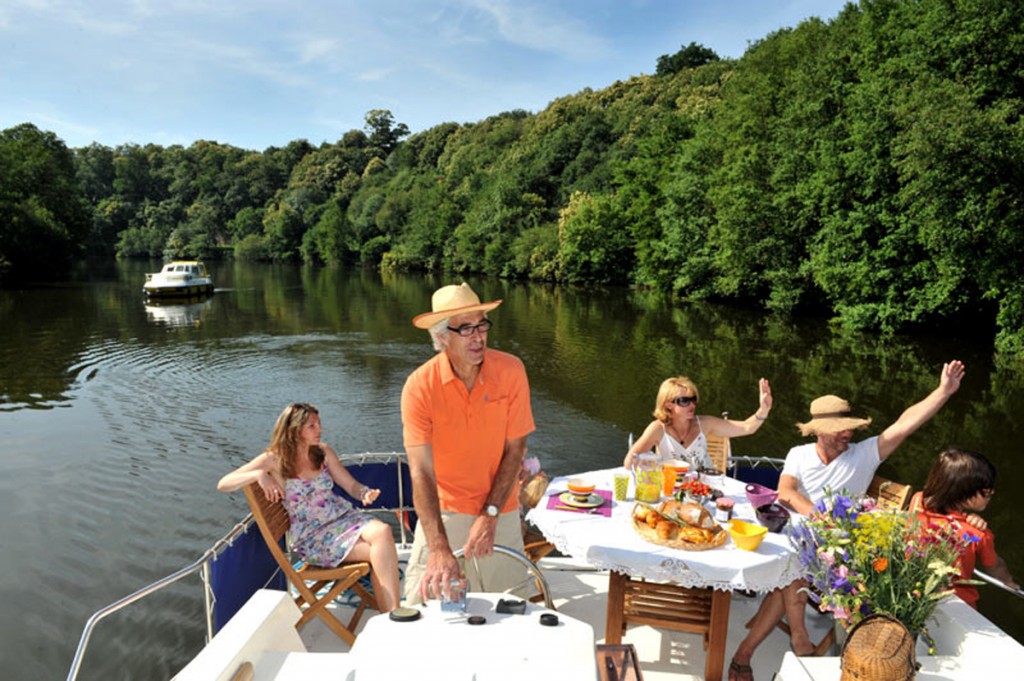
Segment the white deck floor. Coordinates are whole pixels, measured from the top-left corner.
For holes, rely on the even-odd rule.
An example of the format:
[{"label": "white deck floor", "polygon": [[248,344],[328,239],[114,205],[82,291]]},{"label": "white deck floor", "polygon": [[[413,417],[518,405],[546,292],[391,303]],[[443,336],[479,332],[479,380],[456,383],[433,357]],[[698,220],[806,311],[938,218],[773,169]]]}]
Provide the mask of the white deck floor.
[{"label": "white deck floor", "polygon": [[[645,681],[704,679],[705,656],[702,637],[696,634],[663,630],[647,626],[629,626],[622,642],[635,645]],[[607,573],[594,571],[584,564],[569,558],[542,559],[540,564],[551,589],[557,611],[588,623],[593,627],[596,643],[604,642],[608,579]],[[752,665],[755,679],[770,680],[779,669],[785,652],[789,650],[788,637],[776,630],[759,648]],[[739,643],[746,634],[745,624],[757,610],[759,598],[736,595],[732,599],[725,664],[727,677],[728,662]],[[301,636],[309,651],[347,651],[349,647],[317,620],[313,620],[302,629]],[[808,618],[813,637],[825,634],[826,619],[812,616]]]}]

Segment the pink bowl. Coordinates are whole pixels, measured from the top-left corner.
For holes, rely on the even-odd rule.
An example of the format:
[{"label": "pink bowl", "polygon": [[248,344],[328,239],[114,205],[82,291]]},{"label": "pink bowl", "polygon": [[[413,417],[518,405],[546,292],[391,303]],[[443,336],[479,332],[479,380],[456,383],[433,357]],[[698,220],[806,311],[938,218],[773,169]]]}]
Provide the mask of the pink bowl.
[{"label": "pink bowl", "polygon": [[778,494],[776,491],[757,483],[748,483],[745,488],[747,497],[751,504],[755,509],[772,504],[777,500]]}]

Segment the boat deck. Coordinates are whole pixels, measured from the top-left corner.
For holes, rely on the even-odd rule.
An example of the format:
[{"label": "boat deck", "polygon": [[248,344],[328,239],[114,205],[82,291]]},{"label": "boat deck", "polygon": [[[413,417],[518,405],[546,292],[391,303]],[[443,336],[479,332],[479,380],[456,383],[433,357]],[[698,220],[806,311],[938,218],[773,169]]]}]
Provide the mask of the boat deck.
[{"label": "boat deck", "polygon": [[[569,558],[543,558],[539,564],[550,586],[554,603],[559,612],[588,623],[594,628],[595,643],[604,643],[608,582],[608,572],[594,570],[582,562]],[[648,626],[629,626],[622,642],[633,644],[640,662],[645,681],[703,679],[705,660],[702,637],[696,634],[659,629]],[[752,663],[755,679],[771,679],[781,666],[784,654],[789,650],[788,637],[776,630],[760,647]],[[745,625],[757,610],[760,599],[736,594],[731,600],[726,665],[737,645],[746,635]],[[350,648],[317,619],[307,624],[300,633],[307,650],[322,652],[346,652]],[[807,621],[813,636],[823,635],[828,624],[825,618],[809,616]],[[366,620],[365,616],[356,630],[358,634]]]}]

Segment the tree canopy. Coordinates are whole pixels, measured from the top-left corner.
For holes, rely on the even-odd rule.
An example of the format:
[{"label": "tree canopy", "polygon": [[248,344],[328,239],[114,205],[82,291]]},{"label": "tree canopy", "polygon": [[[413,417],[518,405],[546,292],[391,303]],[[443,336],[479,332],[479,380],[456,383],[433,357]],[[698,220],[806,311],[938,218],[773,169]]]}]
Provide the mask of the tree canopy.
[{"label": "tree canopy", "polygon": [[126,256],[236,257],[424,271],[437,269],[586,285],[621,284],[663,290],[683,298],[739,301],[775,313],[823,310],[847,327],[891,331],[961,321],[991,325],[1000,351],[1024,357],[1024,282],[1016,272],[1024,252],[1020,187],[1024,186],[1024,6],[1010,0],[866,0],[849,4],[829,23],[814,18],[755,41],[740,59],[722,59],[696,42],[658,59],[656,73],[561,97],[539,112],[507,111],[470,124],[445,123],[413,134],[387,110],[368,111],[364,127],[316,148],[304,140],[259,152],[199,140],[188,148],[129,145],[66,150],[57,138],[25,124],[0,135],[0,267],[25,271],[46,243],[67,258],[83,249]]}]

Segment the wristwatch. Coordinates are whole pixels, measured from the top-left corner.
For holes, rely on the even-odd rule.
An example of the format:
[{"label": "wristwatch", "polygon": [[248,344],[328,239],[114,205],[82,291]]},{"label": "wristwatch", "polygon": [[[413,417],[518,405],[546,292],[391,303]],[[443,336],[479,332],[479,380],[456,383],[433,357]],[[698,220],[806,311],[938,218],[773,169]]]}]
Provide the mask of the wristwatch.
[{"label": "wristwatch", "polygon": [[488,504],[485,508],[485,512],[486,516],[491,517],[496,517],[499,515],[499,511],[498,507],[492,504]]}]

